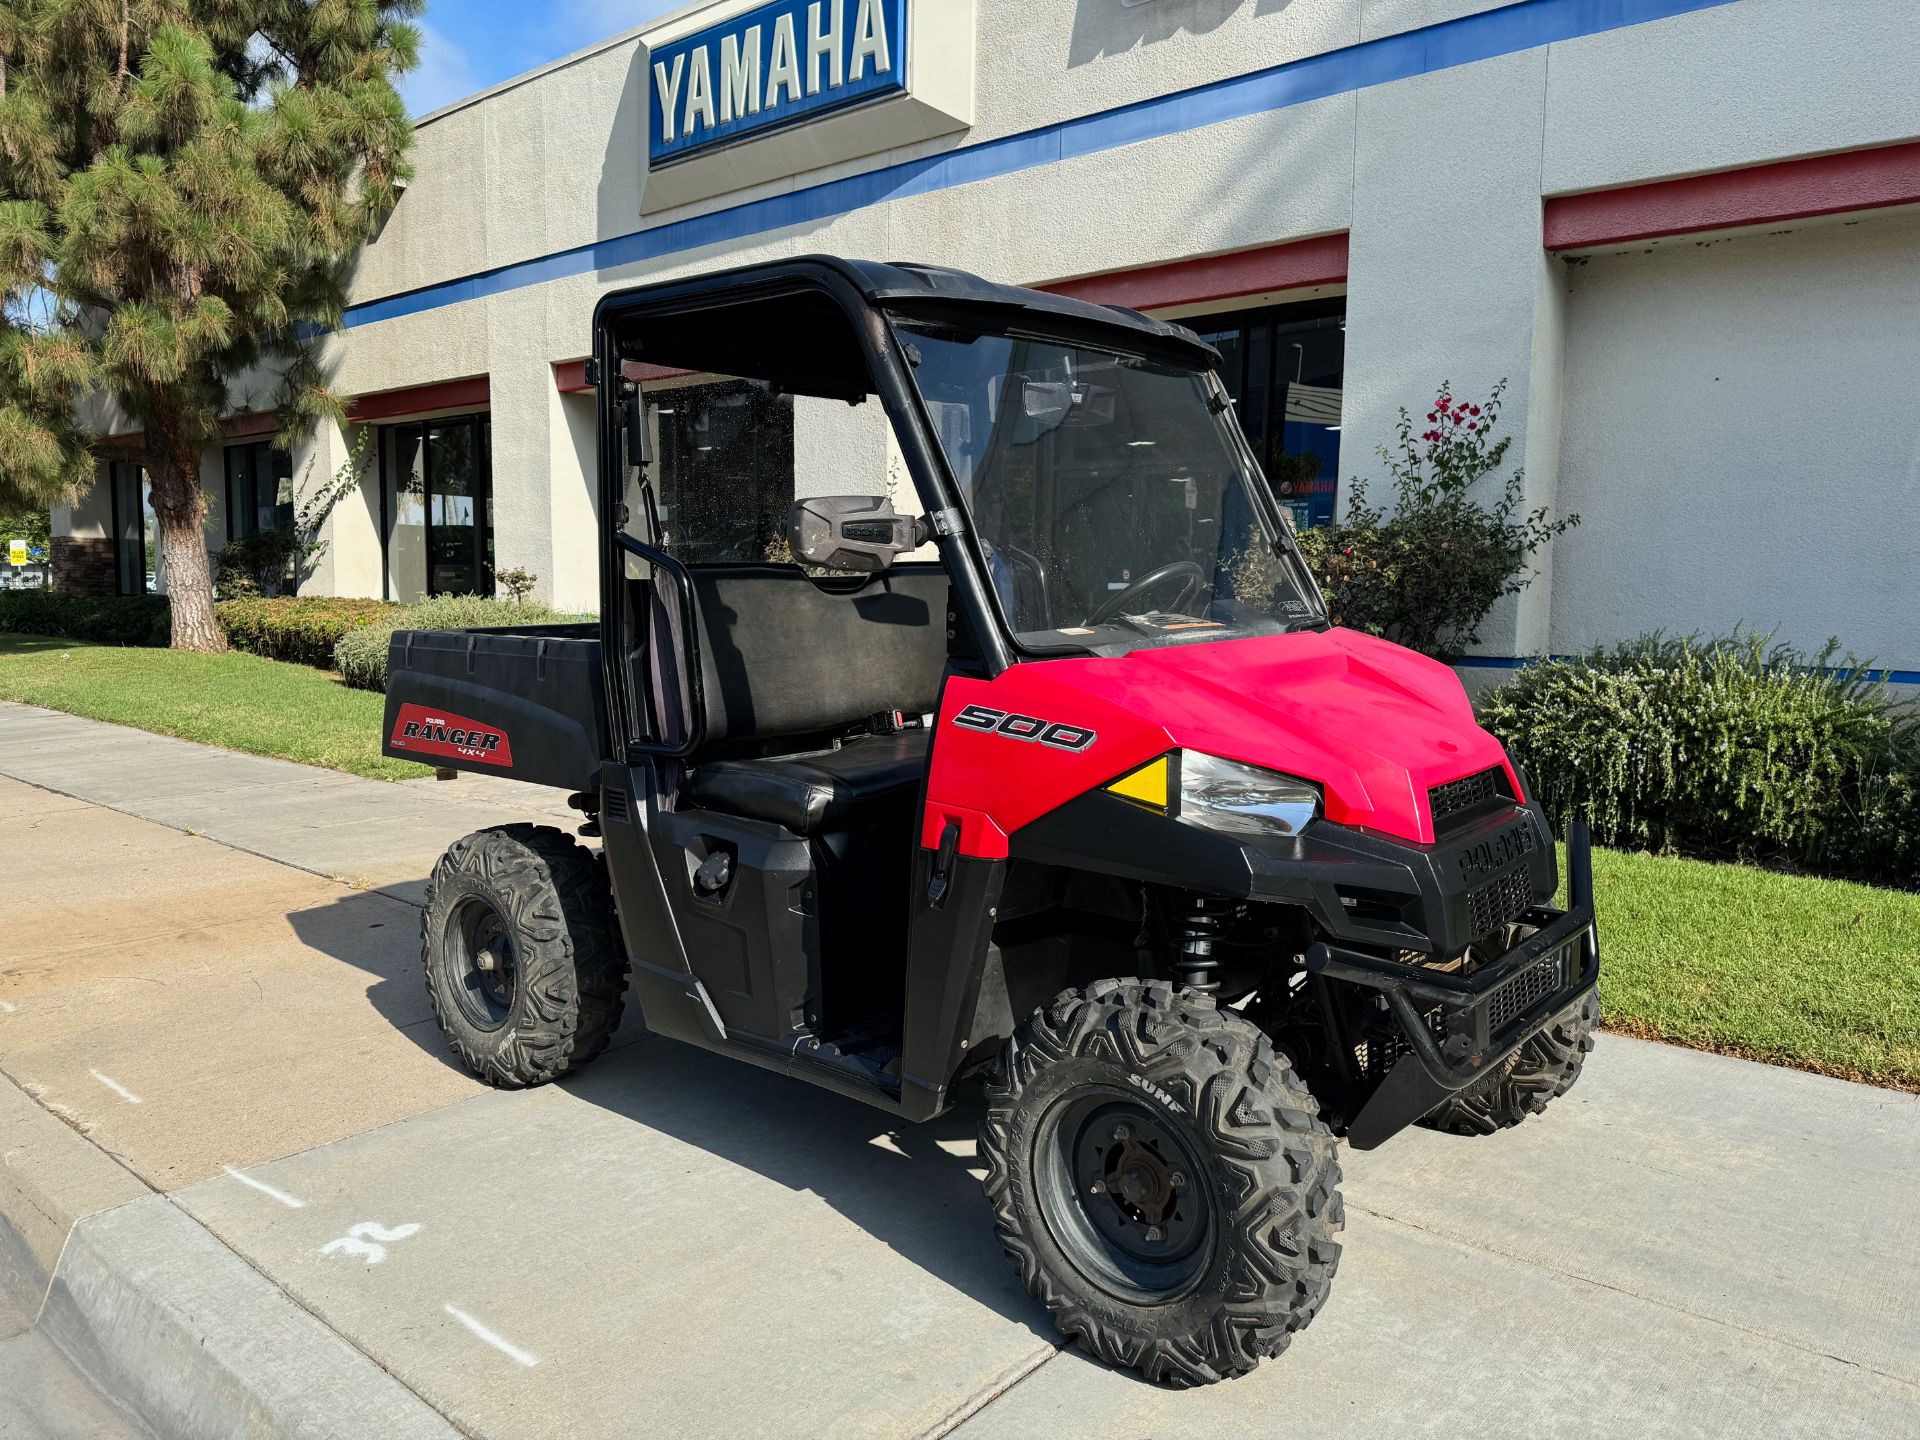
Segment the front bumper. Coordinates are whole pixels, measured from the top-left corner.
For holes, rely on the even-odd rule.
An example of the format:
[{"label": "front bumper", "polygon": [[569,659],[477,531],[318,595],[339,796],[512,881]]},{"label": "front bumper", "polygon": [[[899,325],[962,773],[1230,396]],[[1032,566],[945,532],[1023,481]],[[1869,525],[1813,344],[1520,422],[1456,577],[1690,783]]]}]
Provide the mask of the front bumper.
[{"label": "front bumper", "polygon": [[1590,844],[1586,826],[1575,824],[1567,840],[1569,905],[1564,912],[1537,905],[1520,919],[1539,928],[1500,959],[1464,978],[1323,942],[1314,944],[1306,953],[1307,969],[1316,976],[1378,990],[1406,1048],[1347,1127],[1349,1141],[1358,1150],[1373,1148],[1491,1070],[1595,987],[1599,971],[1599,950],[1592,903]]}]

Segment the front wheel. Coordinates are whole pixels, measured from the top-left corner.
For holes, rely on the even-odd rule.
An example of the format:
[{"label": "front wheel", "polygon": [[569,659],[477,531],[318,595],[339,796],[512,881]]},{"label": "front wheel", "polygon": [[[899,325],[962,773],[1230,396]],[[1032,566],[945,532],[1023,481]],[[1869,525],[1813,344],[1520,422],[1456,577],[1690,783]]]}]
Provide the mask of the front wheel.
[{"label": "front wheel", "polygon": [[1006,1046],[989,1084],[980,1147],[999,1236],[1031,1293],[1052,1312],[1061,1331],[1100,1359],[1173,1386],[1202,1384],[1245,1373],[1282,1350],[1322,1307],[1337,1265],[1343,1216],[1335,1142],[1309,1092],[1260,1030],[1207,996],[1154,982],[1108,980],[1063,995],[1024,1024]]},{"label": "front wheel", "polygon": [[544,1083],[580,1067],[606,1047],[620,1020],[626,968],[602,861],[559,829],[521,824],[475,832],[454,843],[437,864],[428,885],[421,922],[428,994],[438,1023],[465,1067],[490,1084],[510,1089]]},{"label": "front wheel", "polygon": [[1592,1051],[1600,1017],[1597,993],[1591,990],[1578,1003],[1556,1016],[1496,1068],[1449,1098],[1419,1122],[1423,1126],[1456,1135],[1472,1136],[1489,1135],[1517,1125],[1530,1116],[1542,1113],[1553,1099],[1565,1094],[1578,1081],[1587,1054]]}]

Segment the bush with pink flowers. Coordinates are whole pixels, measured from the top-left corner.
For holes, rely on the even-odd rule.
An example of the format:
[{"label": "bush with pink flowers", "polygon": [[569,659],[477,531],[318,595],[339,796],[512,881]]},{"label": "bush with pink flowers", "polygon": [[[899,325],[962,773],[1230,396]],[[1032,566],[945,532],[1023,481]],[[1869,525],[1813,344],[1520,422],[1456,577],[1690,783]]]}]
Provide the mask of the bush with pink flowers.
[{"label": "bush with pink flowers", "polygon": [[1483,403],[1459,397],[1443,382],[1421,428],[1402,407],[1394,446],[1378,449],[1397,494],[1391,513],[1368,504],[1364,480],[1352,480],[1346,516],[1331,525],[1304,531],[1299,540],[1328,600],[1335,621],[1442,658],[1453,658],[1478,640],[1477,628],[1500,597],[1520,591],[1531,578],[1529,561],[1539,547],[1578,522],[1577,514],[1550,520],[1547,508],[1522,509],[1523,471],[1514,468],[1494,487],[1478,485],[1503,468],[1513,437],[1497,434],[1505,383],[1503,379]]}]

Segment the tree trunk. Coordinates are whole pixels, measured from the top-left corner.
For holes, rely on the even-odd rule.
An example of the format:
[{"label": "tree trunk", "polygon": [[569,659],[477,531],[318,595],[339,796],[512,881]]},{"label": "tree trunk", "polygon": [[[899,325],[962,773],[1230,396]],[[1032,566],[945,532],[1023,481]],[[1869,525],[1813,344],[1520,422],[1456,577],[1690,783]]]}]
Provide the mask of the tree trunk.
[{"label": "tree trunk", "polygon": [[181,457],[155,456],[149,470],[153,507],[158,524],[171,616],[171,648],[222,653],[228,648],[213,611],[213,593],[204,532],[205,499],[199,483],[197,454]]}]

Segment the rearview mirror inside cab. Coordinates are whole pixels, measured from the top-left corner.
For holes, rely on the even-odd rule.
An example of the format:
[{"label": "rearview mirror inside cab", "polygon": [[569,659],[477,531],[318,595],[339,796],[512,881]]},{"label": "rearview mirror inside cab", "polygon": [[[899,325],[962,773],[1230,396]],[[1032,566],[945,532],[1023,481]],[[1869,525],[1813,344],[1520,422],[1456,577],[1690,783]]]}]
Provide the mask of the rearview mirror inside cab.
[{"label": "rearview mirror inside cab", "polygon": [[788,531],[793,556],[804,565],[839,571],[872,572],[883,570],[926,540],[922,517],[897,515],[888,496],[811,496],[794,501],[789,508]]}]

